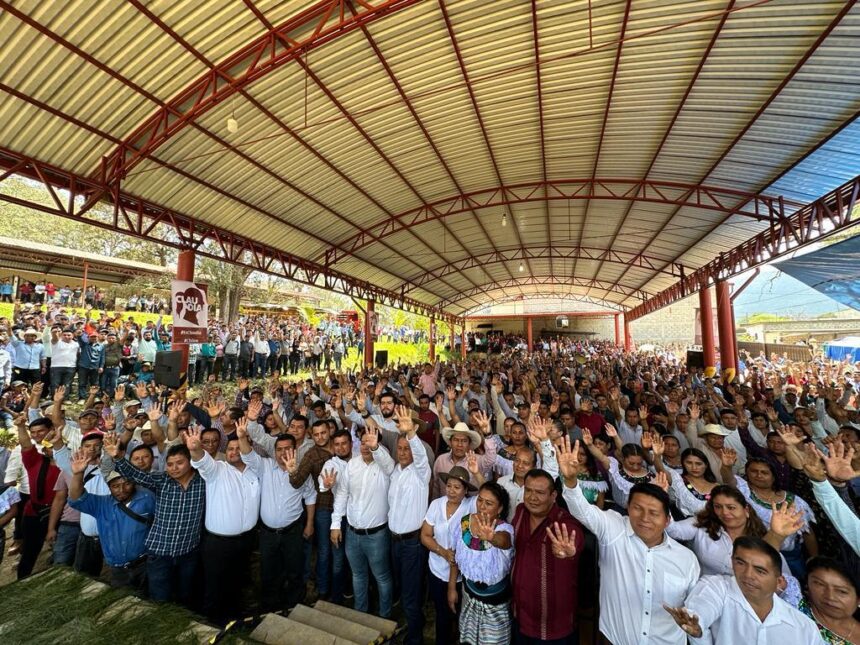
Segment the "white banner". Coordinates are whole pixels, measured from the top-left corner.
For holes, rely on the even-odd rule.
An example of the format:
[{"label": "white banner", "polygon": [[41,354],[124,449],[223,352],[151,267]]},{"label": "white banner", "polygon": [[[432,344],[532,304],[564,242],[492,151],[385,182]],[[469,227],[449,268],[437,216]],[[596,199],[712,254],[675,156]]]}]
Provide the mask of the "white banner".
[{"label": "white banner", "polygon": [[206,285],[178,280],[173,280],[171,284],[171,295],[174,335],[173,342],[206,342],[208,335],[208,301]]}]

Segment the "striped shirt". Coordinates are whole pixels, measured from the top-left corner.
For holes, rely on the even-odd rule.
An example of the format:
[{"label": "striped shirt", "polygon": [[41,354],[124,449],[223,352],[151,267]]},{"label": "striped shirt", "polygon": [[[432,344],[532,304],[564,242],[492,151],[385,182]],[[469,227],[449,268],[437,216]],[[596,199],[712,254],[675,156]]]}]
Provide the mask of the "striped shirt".
[{"label": "striped shirt", "polygon": [[199,545],[205,507],[205,481],[196,471],[185,489],[165,472],[147,473],[137,468],[125,459],[114,462],[115,470],[136,483],[153,491],[156,497],[155,519],[144,544],[150,554],[175,557],[189,553]]}]

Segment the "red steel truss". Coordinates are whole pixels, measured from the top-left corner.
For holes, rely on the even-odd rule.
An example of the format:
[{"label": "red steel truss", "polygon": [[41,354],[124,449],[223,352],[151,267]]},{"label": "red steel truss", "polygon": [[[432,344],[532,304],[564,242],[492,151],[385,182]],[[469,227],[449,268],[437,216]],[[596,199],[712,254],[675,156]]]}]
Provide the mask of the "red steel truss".
[{"label": "red steel truss", "polygon": [[[259,243],[249,238],[215,227],[173,210],[162,207],[89,178],[85,178],[4,148],[0,147],[0,200],[181,249],[194,249],[197,255],[235,264],[295,281],[339,292],[355,298],[372,299],[382,304],[460,324],[460,319],[396,291],[381,288],[370,283],[326,268],[315,263]],[[22,199],[2,191],[2,183],[13,175],[23,176],[40,183],[48,198],[45,202]],[[112,206],[109,213],[92,208],[101,200]]]},{"label": "red steel truss", "polygon": [[716,259],[686,276],[680,281],[634,308],[627,315],[627,320],[634,320],[671,304],[700,289],[771,261],[812,242],[820,240],[860,222],[860,218],[851,216],[860,196],[860,175],[800,209],[789,218],[762,232],[731,250],[720,254]]},{"label": "red steel truss", "polygon": [[211,108],[221,103],[246,86],[285,64],[299,59],[308,52],[364,25],[417,3],[420,0],[356,0],[354,13],[347,8],[346,0],[323,0],[296,15],[285,23],[276,27],[219,63],[169,102],[160,105],[156,112],[127,137],[112,153],[103,159],[99,179],[103,184],[110,185],[122,180],[133,167],[148,156],[162,144]]},{"label": "red steel truss", "polygon": [[420,275],[413,276],[399,287],[406,293],[414,289],[449,275],[471,269],[498,263],[534,259],[550,260],[555,259],[580,259],[623,264],[629,266],[658,271],[673,277],[683,277],[683,267],[673,265],[671,268],[664,268],[665,260],[631,252],[583,247],[574,245],[558,244],[552,247],[524,247],[500,250],[467,257],[449,264],[431,269]]},{"label": "red steel truss", "polygon": [[[570,288],[591,288],[608,290],[612,282],[595,279],[571,278],[552,275],[553,276],[528,276],[489,283],[459,293],[436,303],[436,308],[441,310],[463,300],[479,294],[528,286],[560,286]],[[613,291],[628,298],[633,297],[646,301],[654,296],[653,294],[640,290],[632,289],[621,286],[616,286]],[[621,307],[617,303],[605,302],[607,306],[615,305]],[[560,295],[568,295],[562,291]],[[555,292],[557,297],[560,292]],[[469,310],[475,309],[470,306]],[[514,298],[519,297],[519,293]]]},{"label": "red steel truss", "polygon": [[584,178],[503,185],[441,199],[404,212],[387,219],[346,239],[316,259],[329,266],[383,238],[424,223],[439,220],[476,209],[507,206],[513,204],[544,201],[597,200],[634,201],[678,205],[720,212],[727,216],[740,215],[774,224],[785,220],[793,211],[802,207],[802,203],[786,200],[781,197],[757,194],[721,187],[642,179],[608,178]]},{"label": "red steel truss", "polygon": [[521,295],[511,295],[488,300],[479,307],[474,307],[460,314],[467,319],[513,317],[517,317],[521,315],[550,315],[549,312],[534,311],[523,314],[515,314],[481,315],[475,312],[487,306],[524,301],[544,301],[548,299],[585,303],[612,310],[611,312],[602,311],[588,312],[569,312],[564,315],[573,316],[591,316],[598,317],[613,316],[617,313],[624,313],[624,308],[619,305],[591,297],[569,293],[553,292],[548,290]]}]

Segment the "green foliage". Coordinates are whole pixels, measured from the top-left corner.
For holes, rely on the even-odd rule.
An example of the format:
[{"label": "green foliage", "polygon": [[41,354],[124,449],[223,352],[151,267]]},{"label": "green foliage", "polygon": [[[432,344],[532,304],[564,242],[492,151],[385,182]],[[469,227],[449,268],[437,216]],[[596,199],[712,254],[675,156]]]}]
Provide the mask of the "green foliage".
[{"label": "green foliage", "polygon": [[749,316],[742,321],[742,324],[751,325],[763,323],[787,321],[792,319],[788,317],[770,313],[757,313]]}]

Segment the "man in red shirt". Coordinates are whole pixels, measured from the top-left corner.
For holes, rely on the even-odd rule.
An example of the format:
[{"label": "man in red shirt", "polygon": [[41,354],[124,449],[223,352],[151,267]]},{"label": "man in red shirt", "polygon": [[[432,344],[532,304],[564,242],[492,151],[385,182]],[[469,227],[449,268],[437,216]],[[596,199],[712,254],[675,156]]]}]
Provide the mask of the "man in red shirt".
[{"label": "man in red shirt", "polygon": [[592,436],[596,436],[602,432],[606,422],[604,417],[598,412],[594,411],[594,400],[588,396],[583,396],[580,400],[580,407],[576,414],[576,424],[583,432],[587,429],[591,432]]},{"label": "man in red shirt", "polygon": [[50,443],[40,454],[35,444],[41,444],[53,430],[53,422],[44,416],[29,423],[29,433],[26,426],[27,416],[26,412],[19,415],[15,421],[21,453],[22,463],[26,471],[30,487],[30,495],[23,509],[22,532],[23,543],[16,576],[19,580],[30,575],[44,544],[47,532],[51,507],[55,493],[54,489],[60,470],[52,463]]},{"label": "man in red shirt", "polygon": [[584,530],[576,519],[556,504],[557,491],[553,477],[541,469],[532,469],[525,476],[523,503],[518,508],[512,522],[515,532],[515,559],[511,578],[513,593],[512,605],[515,622],[513,642],[519,645],[553,644],[564,645],[578,643],[576,617],[579,556],[584,544]]}]

